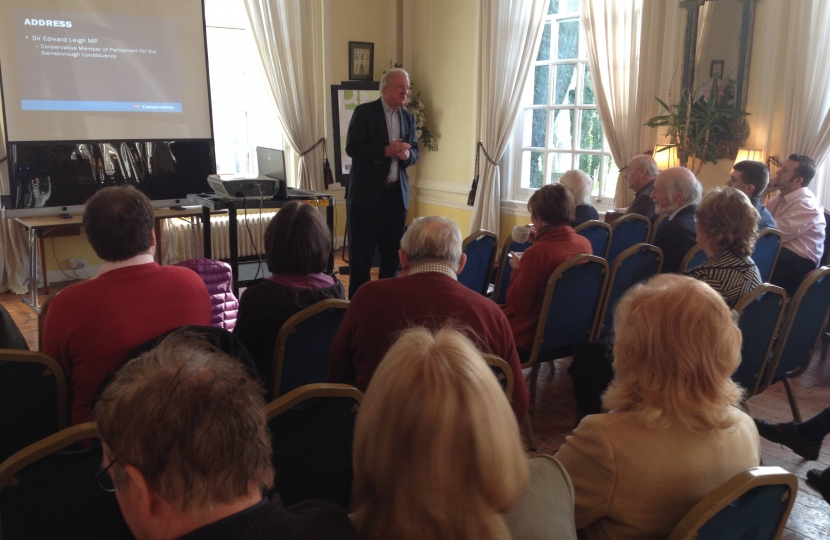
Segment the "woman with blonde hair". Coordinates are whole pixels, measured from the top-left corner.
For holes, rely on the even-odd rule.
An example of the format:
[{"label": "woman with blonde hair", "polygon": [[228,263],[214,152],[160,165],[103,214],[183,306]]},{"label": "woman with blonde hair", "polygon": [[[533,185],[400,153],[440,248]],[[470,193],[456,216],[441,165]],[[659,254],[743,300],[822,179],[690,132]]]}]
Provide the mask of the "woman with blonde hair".
[{"label": "woman with blonde hair", "polygon": [[575,216],[572,226],[575,227],[589,220],[598,220],[598,212],[592,205],[592,200],[593,178],[582,170],[568,170],[560,177],[559,182],[569,190],[573,196],[575,203]]},{"label": "woman with blonde hair", "polygon": [[374,540],[511,539],[503,516],[524,493],[528,480],[528,466],[520,439],[517,422],[506,397],[493,373],[471,342],[459,332],[448,328],[433,333],[421,326],[405,330],[381,362],[365,395],[357,419],[354,441],[353,521],[362,538]]},{"label": "woman with blonde hair", "polygon": [[696,240],[708,257],[702,265],[689,271],[686,275],[707,283],[724,297],[729,307],[734,307],[740,298],[762,283],[757,267],[750,256],[754,252],[759,215],[747,195],[738,189],[717,187],[704,196],[695,213]]},{"label": "woman with blonde hair", "polygon": [[742,396],[740,388],[730,379],[740,360],[741,335],[723,298],[708,285],[688,277],[664,274],[632,289],[620,300],[614,316],[616,339],[614,354],[615,379],[603,397],[603,404],[611,413],[585,417],[556,455],[571,476],[576,496],[575,523],[587,539],[631,539],[665,537],[695,504],[741,471],[760,464],[759,436],[751,418],[736,407]]}]

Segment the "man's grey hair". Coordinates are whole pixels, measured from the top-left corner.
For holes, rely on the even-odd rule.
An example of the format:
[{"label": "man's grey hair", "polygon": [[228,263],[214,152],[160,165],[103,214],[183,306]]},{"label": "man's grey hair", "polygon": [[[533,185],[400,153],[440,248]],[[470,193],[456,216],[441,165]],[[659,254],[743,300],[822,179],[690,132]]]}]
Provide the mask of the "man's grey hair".
[{"label": "man's grey hair", "polygon": [[635,164],[637,167],[641,167],[646,170],[646,175],[654,180],[659,174],[659,169],[653,157],[646,154],[642,154],[635,157]]},{"label": "man's grey hair", "polygon": [[398,74],[404,75],[409,81],[409,74],[405,69],[401,68],[393,68],[386,71],[383,75],[380,81],[380,89],[382,90],[390,84],[393,77]]},{"label": "man's grey hair", "polygon": [[559,182],[567,188],[572,193],[576,206],[583,205],[592,206],[591,194],[593,186],[593,178],[586,173],[580,170],[568,170],[560,177]]},{"label": "man's grey hair", "polygon": [[411,265],[428,262],[437,262],[448,265],[453,271],[457,268],[460,262],[462,251],[462,236],[458,224],[452,220],[441,216],[427,216],[414,219],[401,240],[401,248],[407,256]]},{"label": "man's grey hair", "polygon": [[699,204],[702,197],[702,186],[691,170],[683,167],[675,167],[665,171],[667,174],[667,187],[669,198],[673,203],[675,197],[678,192],[682,192],[684,197],[678,206],[683,206],[691,204]]}]

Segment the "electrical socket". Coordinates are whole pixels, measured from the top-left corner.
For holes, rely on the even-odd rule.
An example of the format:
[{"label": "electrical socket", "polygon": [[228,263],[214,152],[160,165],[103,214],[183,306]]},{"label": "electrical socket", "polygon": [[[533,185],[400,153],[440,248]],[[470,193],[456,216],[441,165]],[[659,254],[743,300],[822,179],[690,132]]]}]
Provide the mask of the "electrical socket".
[{"label": "electrical socket", "polygon": [[85,267],[85,258],[70,258],[72,259],[68,259],[69,268],[72,269],[80,269]]}]

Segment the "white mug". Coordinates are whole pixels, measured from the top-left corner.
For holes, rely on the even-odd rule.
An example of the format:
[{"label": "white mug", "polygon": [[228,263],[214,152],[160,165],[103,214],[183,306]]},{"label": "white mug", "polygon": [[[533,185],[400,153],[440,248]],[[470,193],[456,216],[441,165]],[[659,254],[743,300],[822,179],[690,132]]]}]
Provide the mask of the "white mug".
[{"label": "white mug", "polygon": [[512,233],[512,238],[514,242],[520,243],[524,243],[528,242],[530,233],[530,229],[528,227],[520,226],[514,226]]}]

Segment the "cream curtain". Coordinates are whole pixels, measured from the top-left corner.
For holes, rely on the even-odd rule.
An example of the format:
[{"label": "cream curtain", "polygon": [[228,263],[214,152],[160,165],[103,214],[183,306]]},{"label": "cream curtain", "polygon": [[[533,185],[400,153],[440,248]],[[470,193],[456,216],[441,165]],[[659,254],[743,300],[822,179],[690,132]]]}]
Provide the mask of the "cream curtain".
[{"label": "cream curtain", "polygon": [[[479,120],[479,139],[494,160],[499,161],[508,145],[509,139],[518,118],[522,91],[532,64],[537,53],[543,27],[544,10],[548,4],[548,0],[481,0],[479,60],[480,69],[479,90],[480,99]],[[498,166],[493,164],[482,154],[479,183],[470,226],[471,232],[481,228],[499,233],[500,205],[500,178]]]},{"label": "cream curtain", "polygon": [[[244,0],[265,76],[275,101],[277,110],[287,138],[293,150],[298,154],[305,152],[325,135],[325,103],[323,21],[323,0]],[[321,145],[299,159],[299,188],[321,192],[325,190],[322,167],[323,146]]]},{"label": "cream curtain", "polygon": [[[668,88],[663,89],[664,79],[664,41],[677,41],[667,24],[667,4],[664,0],[654,1],[632,0],[582,0],[582,22],[586,37],[589,62],[601,123],[615,163],[621,169],[635,156],[655,146],[657,131],[644,127],[644,123],[659,112],[655,96],[667,99]],[[615,207],[626,207],[632,202],[634,193],[627,188],[621,170],[617,181]]]}]

